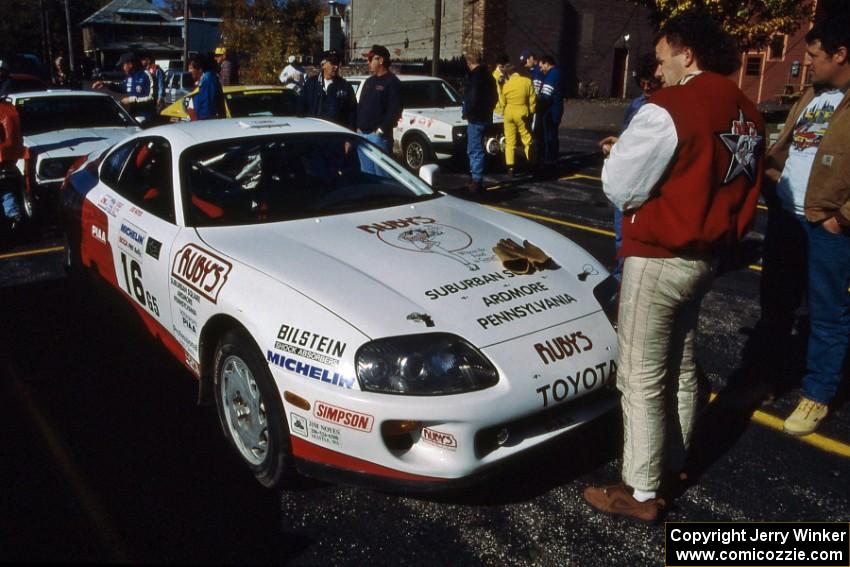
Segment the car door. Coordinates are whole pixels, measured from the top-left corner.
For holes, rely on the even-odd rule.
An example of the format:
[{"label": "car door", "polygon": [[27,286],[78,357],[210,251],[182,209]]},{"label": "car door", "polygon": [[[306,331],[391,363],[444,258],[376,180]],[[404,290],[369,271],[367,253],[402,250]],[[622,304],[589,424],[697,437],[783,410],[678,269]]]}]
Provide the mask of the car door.
[{"label": "car door", "polygon": [[101,172],[101,181],[111,205],[108,233],[113,258],[114,280],[119,288],[148,315],[170,334],[172,327],[172,315],[168,303],[168,289],[170,273],[169,259],[172,245],[182,229],[175,224],[175,208],[171,146],[163,137],[152,136],[136,139],[115,149],[106,159]]}]

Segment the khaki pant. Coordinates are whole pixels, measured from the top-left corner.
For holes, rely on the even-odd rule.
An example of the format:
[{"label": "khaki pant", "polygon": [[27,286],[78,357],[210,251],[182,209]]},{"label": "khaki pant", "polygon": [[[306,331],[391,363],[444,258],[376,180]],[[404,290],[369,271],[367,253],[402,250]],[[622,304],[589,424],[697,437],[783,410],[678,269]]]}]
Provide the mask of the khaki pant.
[{"label": "khaki pant", "polygon": [[617,383],[622,395],[624,429],[623,478],[625,483],[639,490],[650,491],[659,490],[663,470],[679,471],[682,467],[696,416],[697,398],[697,367],[694,357],[694,345],[701,300],[710,287],[716,268],[716,262],[675,258],[649,258],[627,257],[624,265],[618,316],[618,335],[619,351]]},{"label": "khaki pant", "polygon": [[530,133],[527,128],[526,123],[528,116],[528,107],[524,105],[514,105],[508,104],[505,108],[504,121],[505,143],[505,160],[508,167],[514,166],[515,160],[515,152],[517,144],[517,131],[524,147],[524,151],[526,159],[530,159],[530,149],[532,138]]}]

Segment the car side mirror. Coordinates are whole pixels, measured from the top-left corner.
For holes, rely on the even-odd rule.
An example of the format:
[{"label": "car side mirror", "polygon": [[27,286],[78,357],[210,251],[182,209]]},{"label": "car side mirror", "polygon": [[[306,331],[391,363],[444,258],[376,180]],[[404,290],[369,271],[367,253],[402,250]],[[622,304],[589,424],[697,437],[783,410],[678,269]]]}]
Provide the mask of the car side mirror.
[{"label": "car side mirror", "polygon": [[433,187],[438,176],[440,172],[440,167],[436,164],[427,164],[420,167],[418,175],[420,179],[421,179],[430,186]]}]

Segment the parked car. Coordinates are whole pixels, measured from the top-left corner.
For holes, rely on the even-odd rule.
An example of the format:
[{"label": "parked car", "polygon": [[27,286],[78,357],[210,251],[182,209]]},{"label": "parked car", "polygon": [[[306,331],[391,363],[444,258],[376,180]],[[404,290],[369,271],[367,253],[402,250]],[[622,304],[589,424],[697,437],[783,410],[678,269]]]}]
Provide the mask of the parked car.
[{"label": "parked car", "polygon": [[194,80],[189,72],[169,70],[165,72],[166,82],[164,101],[169,105],[193,91],[195,88]]},{"label": "parked car", "polygon": [[[309,475],[406,483],[420,487],[442,487],[467,480],[492,466],[581,426],[615,406],[616,335],[611,321],[616,283],[597,260],[570,240],[541,225],[433,190],[427,182],[438,166],[425,166],[416,177],[361,136],[323,120],[292,118],[245,118],[174,124],[147,130],[91,157],[69,176],[63,191],[68,269],[92,268],[130,304],[161,343],[199,380],[200,395],[214,398],[223,432],[244,463],[264,486],[279,484],[289,466]],[[492,248],[503,239],[533,243],[550,258],[523,268],[501,262]]]},{"label": "parked car", "polygon": [[[452,86],[441,78],[415,75],[397,75],[401,82],[403,114],[394,131],[394,150],[401,155],[403,163],[413,171],[417,171],[421,166],[449,156],[465,156],[467,147],[467,121],[462,118],[462,98]],[[490,155],[500,155],[504,150],[503,119],[494,114],[494,122],[485,135],[485,150]],[[368,76],[345,77],[353,86],[359,101],[362,85]]]},{"label": "parked car", "polygon": [[17,163],[24,180],[20,195],[24,213],[30,219],[36,212],[36,201],[46,198],[58,199],[58,189],[70,165],[80,158],[94,151],[105,148],[139,130],[138,123],[108,94],[84,91],[57,90],[21,92],[10,95],[6,98],[15,105],[20,117],[26,157]]},{"label": "parked car", "polygon": [[[226,114],[227,118],[266,116],[291,116],[297,113],[297,96],[293,91],[280,86],[254,86],[238,85],[223,87]],[[162,110],[161,116],[166,117],[173,122],[189,120],[188,106],[191,99],[197,93],[197,89],[176,101]]]}]

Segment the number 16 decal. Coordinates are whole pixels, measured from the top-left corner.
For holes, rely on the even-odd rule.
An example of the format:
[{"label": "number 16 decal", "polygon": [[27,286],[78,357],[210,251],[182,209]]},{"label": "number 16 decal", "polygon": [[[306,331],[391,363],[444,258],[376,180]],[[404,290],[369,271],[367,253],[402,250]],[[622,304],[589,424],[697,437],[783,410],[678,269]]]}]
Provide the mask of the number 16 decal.
[{"label": "number 16 decal", "polygon": [[122,251],[121,256],[121,260],[126,289],[134,295],[138,302],[144,307],[146,307],[158,317],[160,314],[157,303],[156,298],[149,293],[145,291],[142,279],[142,272],[141,267],[137,261],[133,259],[129,259],[129,275],[128,272],[128,260],[126,255]]}]

